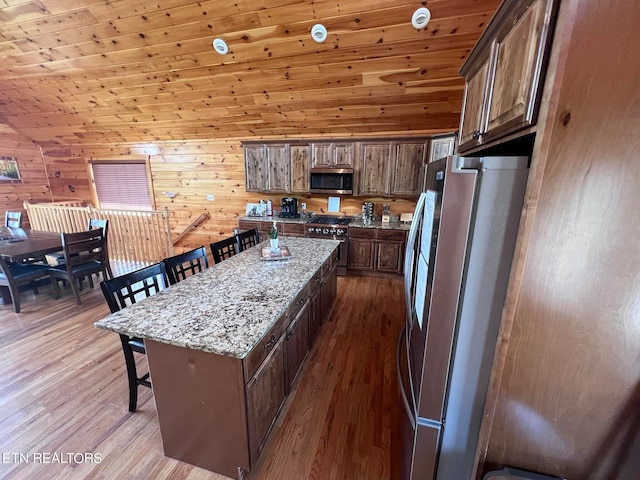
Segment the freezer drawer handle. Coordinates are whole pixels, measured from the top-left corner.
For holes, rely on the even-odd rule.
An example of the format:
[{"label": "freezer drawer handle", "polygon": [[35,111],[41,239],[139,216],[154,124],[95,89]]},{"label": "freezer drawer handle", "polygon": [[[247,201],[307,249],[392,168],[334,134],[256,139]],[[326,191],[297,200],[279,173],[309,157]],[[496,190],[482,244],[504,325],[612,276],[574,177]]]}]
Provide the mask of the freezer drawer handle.
[{"label": "freezer drawer handle", "polygon": [[401,355],[402,347],[404,344],[404,338],[406,334],[407,327],[406,323],[399,335],[397,347],[396,358],[398,381],[400,391],[405,409],[408,417],[414,431],[416,427],[416,421],[406,393],[406,390],[403,377],[401,371]]}]

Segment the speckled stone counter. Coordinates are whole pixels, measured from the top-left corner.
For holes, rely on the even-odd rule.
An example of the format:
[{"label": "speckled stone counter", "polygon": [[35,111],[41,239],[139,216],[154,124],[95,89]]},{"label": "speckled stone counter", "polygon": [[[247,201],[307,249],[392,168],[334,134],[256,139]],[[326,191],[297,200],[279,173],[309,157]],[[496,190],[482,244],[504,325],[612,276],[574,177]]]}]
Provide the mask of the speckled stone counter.
[{"label": "speckled stone counter", "polygon": [[303,224],[308,222],[308,216],[302,216],[299,218],[293,218],[274,216],[271,217],[267,216],[242,216],[238,218],[238,221],[247,221],[268,222],[270,223],[274,221],[278,222],[295,223],[301,223]]},{"label": "speckled stone counter", "polygon": [[280,244],[288,246],[293,257],[285,261],[261,261],[260,249],[265,243],[234,256],[155,295],[110,315],[94,324],[97,328],[187,348],[239,358],[244,358],[275,322],[339,244],[333,240],[281,237]]},{"label": "speckled stone counter", "polygon": [[395,221],[384,223],[378,220],[374,221],[369,224],[365,224],[361,219],[354,219],[349,223],[349,227],[367,228],[378,229],[401,230],[410,231],[410,223]]}]

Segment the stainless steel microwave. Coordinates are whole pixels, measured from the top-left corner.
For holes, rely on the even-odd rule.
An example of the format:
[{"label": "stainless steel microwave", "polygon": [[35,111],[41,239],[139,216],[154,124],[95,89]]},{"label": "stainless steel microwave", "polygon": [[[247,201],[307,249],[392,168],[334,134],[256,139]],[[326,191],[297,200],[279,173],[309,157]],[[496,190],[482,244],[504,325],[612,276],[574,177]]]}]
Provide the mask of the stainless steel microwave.
[{"label": "stainless steel microwave", "polygon": [[324,193],[343,194],[348,195],[353,194],[353,169],[313,169],[310,175],[310,189],[312,193]]}]

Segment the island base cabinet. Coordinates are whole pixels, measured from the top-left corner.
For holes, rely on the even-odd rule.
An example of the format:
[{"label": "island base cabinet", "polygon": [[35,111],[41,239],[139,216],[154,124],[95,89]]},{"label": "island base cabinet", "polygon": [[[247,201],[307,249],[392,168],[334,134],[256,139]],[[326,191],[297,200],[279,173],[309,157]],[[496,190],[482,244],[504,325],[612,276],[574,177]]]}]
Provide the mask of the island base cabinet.
[{"label": "island base cabinet", "polygon": [[286,397],[284,365],[284,346],[285,336],[280,339],[246,387],[249,442],[251,464],[255,465],[265,443],[266,439]]},{"label": "island base cabinet", "polygon": [[309,350],[309,323],[310,313],[309,302],[307,301],[298,313],[296,317],[291,323],[285,336],[285,366],[287,386],[287,391],[291,391],[290,390]]},{"label": "island base cabinet", "polygon": [[250,462],[247,446],[247,433],[245,391],[243,381],[242,362],[238,359],[153,341],[146,339],[145,344],[165,456],[236,478],[240,469],[249,470]]}]

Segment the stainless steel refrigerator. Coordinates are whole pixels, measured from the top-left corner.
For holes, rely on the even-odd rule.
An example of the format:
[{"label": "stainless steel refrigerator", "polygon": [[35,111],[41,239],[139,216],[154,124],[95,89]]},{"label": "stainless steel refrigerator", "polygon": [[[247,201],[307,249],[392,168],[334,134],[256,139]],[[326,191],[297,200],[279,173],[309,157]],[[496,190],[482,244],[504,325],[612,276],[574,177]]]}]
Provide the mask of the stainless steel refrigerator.
[{"label": "stainless steel refrigerator", "polygon": [[420,196],[414,213],[405,256],[405,292],[407,308],[407,320],[398,340],[398,377],[406,414],[403,418],[404,453],[402,478],[414,480],[468,480],[471,476],[480,426],[523,201],[528,169],[528,157],[447,157],[428,165],[424,192]]}]

